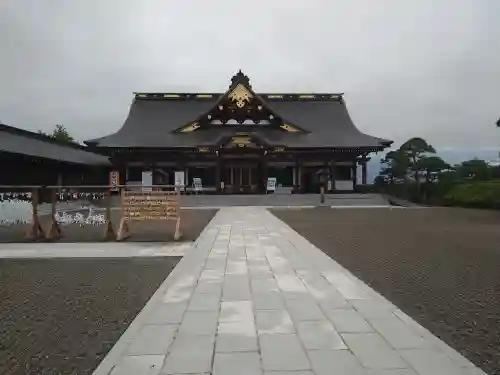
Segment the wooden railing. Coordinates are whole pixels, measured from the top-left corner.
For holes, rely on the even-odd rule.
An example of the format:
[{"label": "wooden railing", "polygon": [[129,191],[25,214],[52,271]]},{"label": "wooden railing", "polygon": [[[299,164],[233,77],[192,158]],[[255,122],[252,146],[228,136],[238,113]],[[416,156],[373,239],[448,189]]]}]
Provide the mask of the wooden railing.
[{"label": "wooden railing", "polygon": [[[128,195],[132,192],[137,192],[137,196],[144,194],[149,195],[151,191],[158,193],[162,192],[169,196],[168,202],[176,201],[176,221],[179,217],[176,227],[175,240],[181,238],[179,229],[180,223],[180,196],[186,193],[184,185],[156,185],[140,186],[118,185],[111,186],[103,185],[46,186],[34,185],[19,186],[9,185],[0,185],[0,201],[4,206],[0,206],[0,221],[7,221],[11,219],[2,217],[2,209],[8,201],[14,205],[23,202],[31,202],[31,208],[29,226],[25,238],[32,241],[49,240],[56,240],[64,236],[58,218],[58,203],[67,202],[80,203],[85,200],[92,203],[103,202],[105,212],[103,221],[104,227],[102,239],[108,241],[124,239],[117,237],[112,220],[111,211],[113,203],[114,190],[118,190],[117,195],[123,196]],[[44,229],[39,218],[45,213],[50,215],[50,226]],[[123,218],[125,200],[121,198],[120,202],[122,217],[120,221],[120,228],[124,222]],[[50,213],[47,212],[49,207],[43,207],[44,203],[50,206]],[[72,210],[79,210],[73,206]],[[162,205],[157,205],[158,210]],[[11,211],[16,211],[14,206]],[[163,194],[155,194],[159,197]],[[167,198],[164,203],[167,205]],[[169,218],[173,217],[169,213]],[[82,206],[82,210],[86,208]],[[18,222],[21,220],[13,220]]]}]

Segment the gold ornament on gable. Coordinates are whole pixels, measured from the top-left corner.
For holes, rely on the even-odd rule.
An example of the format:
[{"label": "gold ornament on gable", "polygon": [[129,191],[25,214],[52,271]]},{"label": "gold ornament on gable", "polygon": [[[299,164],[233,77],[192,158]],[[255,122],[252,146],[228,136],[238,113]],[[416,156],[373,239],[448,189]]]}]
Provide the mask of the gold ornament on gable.
[{"label": "gold ornament on gable", "polygon": [[280,127],[286,131],[289,132],[298,132],[299,130],[291,125],[287,124],[282,124]]},{"label": "gold ornament on gable", "polygon": [[180,131],[184,133],[187,132],[191,132],[199,128],[201,126],[196,122],[195,122],[181,129]]},{"label": "gold ornament on gable", "polygon": [[251,93],[246,89],[244,85],[240,84],[238,84],[231,92],[229,95],[230,100],[235,103],[238,108],[242,108],[248,103],[250,103],[253,97]]},{"label": "gold ornament on gable", "polygon": [[251,142],[251,138],[246,136],[234,136],[236,137],[232,137],[232,139],[231,143],[237,146],[238,147],[247,147]]}]

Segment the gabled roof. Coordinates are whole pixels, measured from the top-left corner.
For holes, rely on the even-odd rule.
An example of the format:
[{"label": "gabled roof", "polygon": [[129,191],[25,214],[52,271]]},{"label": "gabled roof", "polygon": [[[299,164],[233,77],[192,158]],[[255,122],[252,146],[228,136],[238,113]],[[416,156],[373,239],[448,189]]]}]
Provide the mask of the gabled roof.
[{"label": "gabled roof", "polygon": [[3,124],[0,124],[0,153],[5,152],[15,154],[19,154],[69,163],[88,165],[110,165],[109,158],[105,156],[89,151],[87,147],[75,144],[64,144],[45,135],[32,132]]},{"label": "gabled roof", "polygon": [[[223,137],[227,137],[239,132],[257,136],[269,145],[284,146],[300,148],[322,147],[327,148],[358,148],[383,149],[393,142],[365,134],[357,130],[349,115],[342,94],[287,94],[273,93],[257,95],[251,88],[248,78],[240,71],[233,78],[228,92],[216,94],[196,94],[178,93],[170,94],[154,93],[148,94],[142,93],[136,94],[125,123],[117,132],[108,136],[84,142],[99,147],[162,148],[185,147],[194,147],[214,145]],[[280,122],[278,126],[253,124],[217,125],[209,124],[211,116],[223,102],[226,107],[229,100],[235,101],[234,90],[240,90],[241,108],[245,108],[245,98],[247,94],[268,112],[273,123]]]}]

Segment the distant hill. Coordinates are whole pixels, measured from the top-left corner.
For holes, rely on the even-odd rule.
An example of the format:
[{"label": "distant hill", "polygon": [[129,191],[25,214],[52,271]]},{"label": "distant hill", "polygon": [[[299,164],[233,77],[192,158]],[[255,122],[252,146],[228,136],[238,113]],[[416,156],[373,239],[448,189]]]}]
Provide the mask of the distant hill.
[{"label": "distant hill", "polygon": [[[458,164],[464,161],[476,158],[488,161],[497,161],[499,158],[500,146],[499,149],[487,149],[465,150],[442,150],[437,152],[437,155],[451,165]],[[377,155],[373,153],[372,158],[367,165],[367,181],[372,182],[379,172],[381,168],[380,160],[386,155],[381,153]]]}]

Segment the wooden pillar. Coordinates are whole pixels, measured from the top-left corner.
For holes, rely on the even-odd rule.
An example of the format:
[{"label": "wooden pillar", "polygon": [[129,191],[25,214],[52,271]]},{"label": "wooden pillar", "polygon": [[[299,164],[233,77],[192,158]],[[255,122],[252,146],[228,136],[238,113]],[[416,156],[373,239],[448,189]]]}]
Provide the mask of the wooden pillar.
[{"label": "wooden pillar", "polygon": [[298,191],[298,193],[302,193],[304,190],[304,188],[302,178],[302,167],[300,161],[298,161],[297,172]]},{"label": "wooden pillar", "polygon": [[38,214],[38,207],[40,199],[40,189],[37,188],[32,191],[32,220],[31,224],[28,229],[26,236],[28,240],[34,240],[45,239],[45,234],[41,226]]},{"label": "wooden pillar", "polygon": [[57,181],[56,185],[60,187],[63,185],[63,173],[61,172],[59,172],[57,176]]},{"label": "wooden pillar", "polygon": [[221,175],[222,164],[222,160],[219,154],[217,152],[216,170],[215,174],[216,174],[215,178],[216,188],[216,192],[221,194],[222,190],[221,184],[222,180]]},{"label": "wooden pillar", "polygon": [[353,190],[354,192],[357,191],[357,164],[356,160],[354,160],[352,168],[352,176]]},{"label": "wooden pillar", "polygon": [[268,169],[268,163],[266,154],[265,153],[262,157],[261,161],[262,167],[262,189],[263,193],[266,193],[267,189]]},{"label": "wooden pillar", "polygon": [[109,189],[107,189],[106,192],[106,202],[105,221],[106,221],[105,225],[105,229],[104,233],[103,240],[106,241],[116,240],[116,234],[113,227],[111,219],[111,204],[112,206],[111,197],[111,193]]},{"label": "wooden pillar", "polygon": [[55,188],[51,188],[53,189],[50,189],[51,201],[51,224],[47,238],[53,240],[61,238],[62,236],[61,230],[58,223],[56,219],[57,205],[57,191]]},{"label": "wooden pillar", "polygon": [[330,177],[332,189],[331,189],[333,193],[336,189],[335,183],[336,181],[336,166],[334,161],[331,161],[330,164]]},{"label": "wooden pillar", "polygon": [[365,160],[363,160],[362,165],[362,184],[365,185],[367,184],[367,164],[366,166],[367,161]]},{"label": "wooden pillar", "polygon": [[329,167],[329,162],[327,159],[324,163],[323,172],[322,170],[323,180],[323,185],[325,193],[327,193],[327,195],[329,191],[328,186],[330,178]]}]

